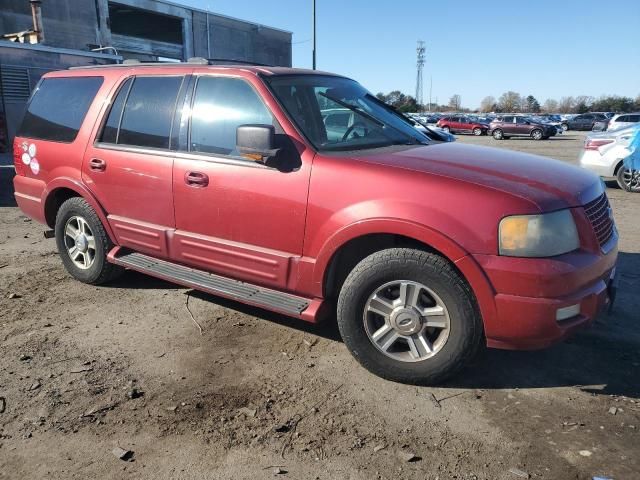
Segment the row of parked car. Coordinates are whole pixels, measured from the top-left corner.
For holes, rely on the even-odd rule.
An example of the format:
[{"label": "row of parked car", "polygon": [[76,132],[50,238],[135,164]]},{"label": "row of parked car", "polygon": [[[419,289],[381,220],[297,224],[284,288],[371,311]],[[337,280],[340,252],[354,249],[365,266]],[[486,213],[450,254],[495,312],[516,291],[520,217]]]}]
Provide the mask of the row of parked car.
[{"label": "row of parked car", "polygon": [[422,125],[432,124],[448,132],[458,134],[491,135],[497,140],[506,139],[512,137],[529,137],[535,140],[547,139],[555,135],[559,135],[568,130],[580,130],[597,131],[614,130],[640,122],[640,113],[618,114],[611,112],[595,112],[578,115],[534,115],[514,114],[481,116],[468,114],[430,115],[408,114],[415,121]]}]

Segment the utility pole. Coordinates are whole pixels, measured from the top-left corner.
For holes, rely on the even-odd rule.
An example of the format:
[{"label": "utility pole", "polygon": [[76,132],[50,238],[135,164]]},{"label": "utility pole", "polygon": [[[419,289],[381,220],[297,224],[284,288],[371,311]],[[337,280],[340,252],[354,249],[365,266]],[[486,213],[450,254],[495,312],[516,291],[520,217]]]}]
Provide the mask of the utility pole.
[{"label": "utility pole", "polygon": [[417,55],[417,65],[416,90],[415,99],[419,110],[423,103],[423,69],[425,61],[425,52],[426,50],[424,41],[418,40],[416,49]]},{"label": "utility pole", "polygon": [[312,0],[312,28],[313,32],[312,37],[313,35],[312,58],[312,69],[316,71],[316,0]]}]

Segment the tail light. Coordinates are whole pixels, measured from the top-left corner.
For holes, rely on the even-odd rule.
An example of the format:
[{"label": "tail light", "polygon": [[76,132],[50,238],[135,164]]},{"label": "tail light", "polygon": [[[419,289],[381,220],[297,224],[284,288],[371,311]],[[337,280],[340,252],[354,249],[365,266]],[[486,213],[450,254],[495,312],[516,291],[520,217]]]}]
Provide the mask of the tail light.
[{"label": "tail light", "polygon": [[597,150],[601,147],[608,144],[614,143],[615,140],[611,139],[595,139],[587,138],[585,142],[584,149],[587,150]]},{"label": "tail light", "polygon": [[13,145],[13,157],[16,174],[24,176],[25,174],[25,169],[26,165],[22,162],[22,155],[25,153],[20,142],[15,138]]}]

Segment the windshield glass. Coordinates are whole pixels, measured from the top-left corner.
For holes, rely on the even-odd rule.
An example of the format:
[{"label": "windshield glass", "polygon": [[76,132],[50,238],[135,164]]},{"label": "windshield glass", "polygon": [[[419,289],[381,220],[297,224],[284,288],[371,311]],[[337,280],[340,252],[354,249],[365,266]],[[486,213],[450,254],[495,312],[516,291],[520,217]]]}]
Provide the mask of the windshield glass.
[{"label": "windshield glass", "polygon": [[303,74],[305,75],[280,75],[266,78],[273,91],[299,129],[318,150],[351,150],[373,148],[401,144],[430,144],[429,137],[414,128],[411,122],[375,97],[355,81],[341,77]]}]

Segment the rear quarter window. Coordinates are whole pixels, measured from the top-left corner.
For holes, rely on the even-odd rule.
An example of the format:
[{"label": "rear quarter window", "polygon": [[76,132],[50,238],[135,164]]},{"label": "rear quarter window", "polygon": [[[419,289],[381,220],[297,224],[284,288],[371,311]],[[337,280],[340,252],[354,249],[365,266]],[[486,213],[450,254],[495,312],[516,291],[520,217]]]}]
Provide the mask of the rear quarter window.
[{"label": "rear quarter window", "polygon": [[29,103],[21,126],[16,136],[59,142],[69,143],[74,141],[90,106],[103,82],[103,77],[59,77],[57,78],[46,78],[42,80]]}]

